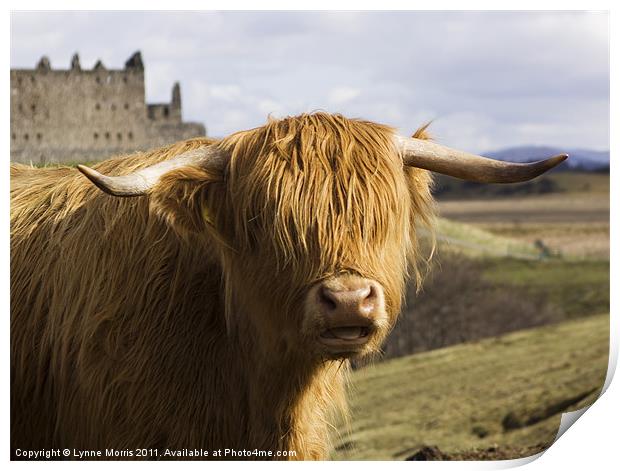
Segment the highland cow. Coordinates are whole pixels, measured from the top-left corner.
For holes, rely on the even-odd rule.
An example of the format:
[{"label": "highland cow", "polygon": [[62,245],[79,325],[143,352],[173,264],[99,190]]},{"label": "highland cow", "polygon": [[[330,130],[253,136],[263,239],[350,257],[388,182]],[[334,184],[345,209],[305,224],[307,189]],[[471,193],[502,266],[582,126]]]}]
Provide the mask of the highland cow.
[{"label": "highland cow", "polygon": [[349,359],[378,351],[397,318],[408,273],[420,280],[416,227],[433,224],[430,170],[473,181],[512,182],[531,179],[562,161],[565,155],[532,164],[504,163],[457,151],[426,140],[423,128],[412,138],[398,137],[390,127],[321,112],[267,122],[265,126],[219,140],[194,139],[149,152],[114,158],[90,168],[69,168],[11,167],[11,449],[159,450],[145,458],[161,457],[165,449],[294,451],[296,460],[328,458],[330,428],[346,410],[344,382]]}]

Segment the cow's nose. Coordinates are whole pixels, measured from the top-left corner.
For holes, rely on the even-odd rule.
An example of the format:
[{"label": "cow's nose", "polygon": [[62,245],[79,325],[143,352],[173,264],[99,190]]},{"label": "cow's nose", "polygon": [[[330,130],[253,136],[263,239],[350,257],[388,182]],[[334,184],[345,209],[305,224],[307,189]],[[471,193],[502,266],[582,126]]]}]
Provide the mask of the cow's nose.
[{"label": "cow's nose", "polygon": [[373,305],[372,299],[375,297],[371,285],[353,290],[341,291],[337,291],[323,286],[320,291],[321,301],[327,312],[337,313],[341,311],[349,311],[362,314],[372,309]]},{"label": "cow's nose", "polygon": [[318,290],[319,303],[325,322],[332,326],[363,325],[370,325],[374,320],[378,312],[382,310],[382,299],[380,286],[373,281],[361,278],[350,279],[345,283],[323,283]]}]

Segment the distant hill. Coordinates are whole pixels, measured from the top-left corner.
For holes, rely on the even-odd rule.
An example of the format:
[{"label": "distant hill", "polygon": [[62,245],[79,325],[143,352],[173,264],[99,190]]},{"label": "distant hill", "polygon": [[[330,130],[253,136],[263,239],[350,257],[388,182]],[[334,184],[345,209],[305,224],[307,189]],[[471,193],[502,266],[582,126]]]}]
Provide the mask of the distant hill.
[{"label": "distant hill", "polygon": [[559,154],[565,153],[569,154],[569,159],[558,168],[563,169],[577,169],[589,171],[601,171],[609,168],[610,162],[610,151],[599,151],[584,149],[567,149],[544,146],[522,146],[503,149],[484,153],[483,155],[493,158],[505,161],[518,162],[528,162],[538,160]]}]

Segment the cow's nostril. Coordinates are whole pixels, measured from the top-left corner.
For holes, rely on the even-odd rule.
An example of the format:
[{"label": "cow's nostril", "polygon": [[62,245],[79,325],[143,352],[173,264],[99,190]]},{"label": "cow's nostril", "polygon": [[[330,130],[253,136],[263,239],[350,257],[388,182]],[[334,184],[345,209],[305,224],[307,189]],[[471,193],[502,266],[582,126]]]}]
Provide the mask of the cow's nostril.
[{"label": "cow's nostril", "polygon": [[360,291],[360,297],[362,301],[370,300],[376,296],[375,290],[373,286],[369,285],[369,286],[365,288],[361,293]]},{"label": "cow's nostril", "polygon": [[360,299],[360,306],[363,308],[373,307],[377,298],[377,294],[375,289],[373,286],[369,286],[364,292]]},{"label": "cow's nostril", "polygon": [[319,296],[320,302],[330,310],[335,310],[338,308],[338,304],[333,292],[326,287],[322,287],[319,291]]}]

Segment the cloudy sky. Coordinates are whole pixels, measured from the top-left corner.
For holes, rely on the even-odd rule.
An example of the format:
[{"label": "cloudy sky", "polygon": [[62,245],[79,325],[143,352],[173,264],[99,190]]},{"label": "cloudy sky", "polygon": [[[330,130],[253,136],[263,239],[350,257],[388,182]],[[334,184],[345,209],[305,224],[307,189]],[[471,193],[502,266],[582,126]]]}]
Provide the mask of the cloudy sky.
[{"label": "cloudy sky", "polygon": [[168,101],[173,81],[181,81],[185,120],[202,121],[213,137],[263,124],[268,114],[283,116],[321,109],[390,124],[407,134],[425,121],[434,120],[431,130],[439,142],[477,152],[528,144],[604,150],[609,149],[609,81],[608,18],[606,13],[566,12],[182,12],[26,12],[11,14],[11,68],[33,68],[43,54],[49,57],[54,68],[68,68],[72,53],[79,52],[83,68],[91,68],[99,57],[108,68],[121,68],[134,50],[141,50],[145,64],[147,102]]}]

